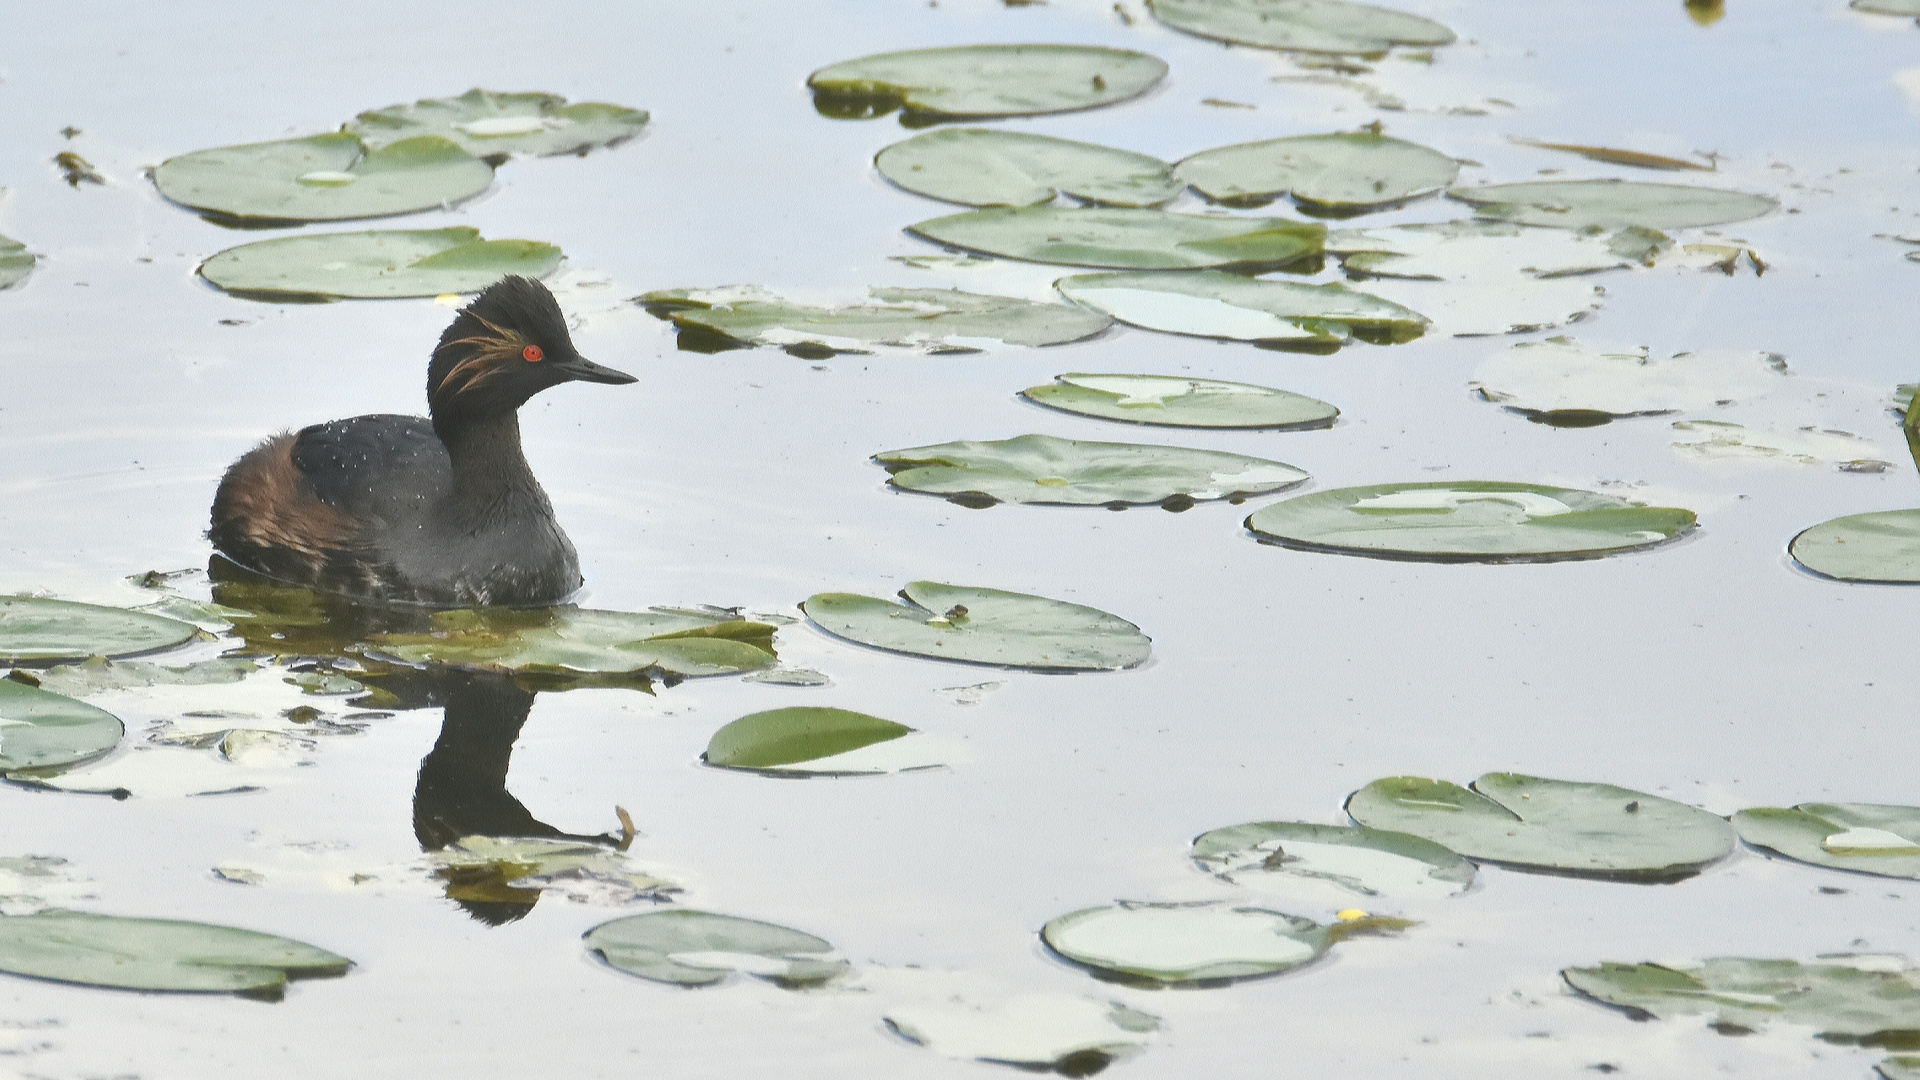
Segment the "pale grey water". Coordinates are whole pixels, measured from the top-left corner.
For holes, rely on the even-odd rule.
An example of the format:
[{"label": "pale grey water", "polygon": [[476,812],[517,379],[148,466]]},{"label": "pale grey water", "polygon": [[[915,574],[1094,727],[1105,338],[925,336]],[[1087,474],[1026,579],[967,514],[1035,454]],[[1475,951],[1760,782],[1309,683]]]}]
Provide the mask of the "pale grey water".
[{"label": "pale grey water", "polygon": [[[1729,811],[1814,800],[1913,803],[1911,590],[1836,585],[1791,569],[1783,548],[1797,530],[1838,514],[1920,505],[1920,489],[1880,398],[1911,379],[1913,267],[1882,234],[1908,231],[1920,205],[1915,109],[1895,75],[1920,67],[1920,29],[1821,3],[1731,1],[1724,22],[1699,28],[1677,2],[1406,3],[1461,33],[1429,73],[1459,102],[1506,99],[1483,117],[1376,111],[1350,93],[1270,83],[1286,61],[1115,18],[1108,3],[616,4],[564,13],[482,2],[445,8],[72,5],[13,11],[0,57],[0,229],[46,257],[27,284],[0,295],[0,589],[135,604],[125,574],[205,564],[204,512],[225,463],[265,433],[330,417],[419,408],[425,353],[450,314],[429,300],[280,307],[231,298],[196,282],[198,260],[264,234],[226,232],[162,201],[136,170],[190,149],[326,130],[365,108],[484,86],[630,104],[654,113],[642,139],[589,157],[515,162],[472,204],[379,225],[463,224],[563,245],[582,352],[642,376],[634,388],[563,388],[526,410],[527,450],[581,552],[595,607],[707,602],[783,612],[816,590],[888,592],[919,577],[1042,593],[1120,613],[1155,638],[1154,660],[1133,672],[1066,678],[957,667],[864,651],[799,624],[780,632],[782,658],[831,674],[827,690],[696,680],[654,697],[599,689],[540,695],[508,783],[537,816],[572,832],[600,831],[624,804],[645,834],[633,854],[684,882],[683,904],[791,925],[831,939],[855,964],[966,970],[1021,989],[1111,996],[1164,1019],[1160,1040],[1114,1076],[1582,1075],[1603,1061],[1639,1076],[1865,1076],[1878,1056],[1786,1031],[1728,1040],[1692,1022],[1637,1024],[1565,993],[1556,971],[1570,964],[1726,954],[1799,957],[1854,948],[1917,954],[1912,886],[1738,854],[1682,885],[1649,888],[1487,871],[1468,896],[1402,909],[1425,923],[1399,939],[1352,941],[1303,971],[1220,990],[1152,993],[1103,985],[1042,954],[1033,934],[1048,917],[1112,900],[1231,896],[1185,861],[1186,841],[1207,828],[1264,818],[1338,822],[1345,794],[1379,775],[1470,777],[1495,769],[1611,782]],[[1058,41],[1140,47],[1173,66],[1167,83],[1137,103],[1005,125],[1176,157],[1218,144],[1365,124],[1480,162],[1462,182],[1643,174],[1510,144],[1507,136],[1725,155],[1713,183],[1780,196],[1783,212],[1723,230],[1751,242],[1773,266],[1763,279],[1673,271],[1607,275],[1608,304],[1577,333],[1653,347],[1776,350],[1800,377],[1849,383],[1850,423],[1900,466],[1882,475],[1681,458],[1659,418],[1567,432],[1529,424],[1465,393],[1474,366],[1506,340],[1444,339],[1309,358],[1121,329],[1083,345],[936,358],[890,353],[811,364],[774,351],[678,353],[669,328],[619,301],[648,289],[745,283],[833,288],[948,284],[1041,297],[1058,270],[997,264],[973,277],[911,269],[887,257],[931,250],[898,229],[948,209],[889,187],[867,164],[902,128],[819,118],[802,85],[813,68],[878,50],[990,41]],[[348,978],[298,984],[277,1006],[221,997],[143,996],[0,978],[0,1036],[2,1075],[187,1077],[425,1075],[996,1075],[886,1034],[874,993],[788,993],[751,980],[682,992],[617,974],[588,958],[577,936],[620,910],[550,898],[504,929],[475,923],[423,882],[409,815],[415,772],[439,725],[429,710],[396,714],[253,795],[119,801],[0,788],[0,854],[60,855],[92,882],[89,910],[212,921],[284,933],[356,959]],[[1553,565],[1440,567],[1314,555],[1255,545],[1238,526],[1246,509],[1206,503],[1184,514],[1008,507],[979,511],[888,491],[866,455],[895,447],[1032,432],[1201,446],[1272,456],[1311,470],[1319,488],[1403,480],[1645,481],[1639,496],[1699,510],[1698,536],[1647,555]],[[788,782],[702,769],[696,757],[722,722],[780,704],[838,704],[968,740],[973,758],[948,770],[872,779]],[[1127,430],[1021,405],[1013,392],[1067,370],[1180,372],[1282,386],[1341,405],[1336,429],[1288,434]],[[220,882],[210,868],[311,842],[382,878],[361,888]],[[112,185],[68,190],[49,163],[66,124]],[[1429,199],[1380,220],[1447,220],[1465,209]],[[178,697],[126,707],[132,741]],[[987,680],[1005,684],[964,708],[937,691]],[[5,1024],[58,1021],[15,1039]]]}]

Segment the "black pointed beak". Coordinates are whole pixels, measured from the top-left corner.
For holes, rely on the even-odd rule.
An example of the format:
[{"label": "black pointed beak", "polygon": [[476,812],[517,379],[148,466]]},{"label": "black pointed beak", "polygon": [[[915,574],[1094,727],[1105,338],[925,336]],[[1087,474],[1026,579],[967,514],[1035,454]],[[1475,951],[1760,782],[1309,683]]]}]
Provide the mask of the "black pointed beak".
[{"label": "black pointed beak", "polygon": [[638,381],[636,376],[604,366],[595,363],[576,354],[570,359],[557,366],[568,380],[583,381],[607,384],[626,384]]}]

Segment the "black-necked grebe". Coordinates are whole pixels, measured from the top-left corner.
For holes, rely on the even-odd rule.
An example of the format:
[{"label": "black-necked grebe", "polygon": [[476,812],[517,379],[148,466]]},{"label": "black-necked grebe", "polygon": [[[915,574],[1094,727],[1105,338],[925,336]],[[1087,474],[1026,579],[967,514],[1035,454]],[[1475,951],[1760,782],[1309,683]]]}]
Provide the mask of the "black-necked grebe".
[{"label": "black-necked grebe", "polygon": [[553,604],[565,599],[582,585],[576,554],[522,453],[517,409],[536,393],[563,382],[632,383],[635,377],[588,361],[575,350],[562,313],[549,291],[537,281],[511,275],[491,286],[459,312],[432,355],[427,382],[430,418],[383,414],[332,421],[270,438],[230,466],[214,498],[209,536],[218,551],[244,567],[281,580],[367,600],[440,606]]}]

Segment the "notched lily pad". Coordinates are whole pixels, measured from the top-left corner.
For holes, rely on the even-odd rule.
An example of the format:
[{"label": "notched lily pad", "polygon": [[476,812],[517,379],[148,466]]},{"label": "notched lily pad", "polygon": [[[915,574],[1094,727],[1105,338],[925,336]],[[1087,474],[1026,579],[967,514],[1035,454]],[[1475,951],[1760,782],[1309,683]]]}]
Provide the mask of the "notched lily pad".
[{"label": "notched lily pad", "polygon": [[1396,344],[1414,340],[1424,333],[1429,321],[1420,313],[1338,283],[1319,285],[1252,279],[1233,273],[1201,270],[1078,275],[1057,280],[1056,287],[1068,299],[1133,326],[1164,332],[1247,341],[1282,349],[1338,348],[1354,337],[1377,344]]},{"label": "notched lily pad", "polygon": [[736,286],[711,289],[659,290],[634,298],[653,315],[671,321],[680,331],[679,348],[707,353],[759,345],[779,345],[801,356],[860,350],[879,344],[921,348],[931,352],[966,350],[973,341],[1025,346],[1053,345],[1085,339],[1110,327],[1112,319],[1084,308],[944,289],[871,288],[872,303],[837,306],[802,305],[755,286]]},{"label": "notched lily pad", "polygon": [[1779,388],[1780,377],[1788,372],[1785,358],[1773,353],[1727,350],[1683,353],[1664,359],[1650,359],[1646,347],[1597,345],[1559,337],[1518,344],[1483,361],[1468,386],[1482,398],[1536,422],[1563,427],[1595,426],[1615,419],[1702,409],[1757,397]]},{"label": "notched lily pad", "polygon": [[374,634],[370,639],[376,652],[411,663],[441,664],[505,672],[566,685],[604,682],[615,686],[656,675],[670,678],[741,673],[770,666],[776,660],[772,645],[773,626],[751,620],[720,618],[682,611],[623,612],[561,607],[546,609],[496,608],[435,612],[432,632],[421,634]]},{"label": "notched lily pad", "polygon": [[1718,225],[1758,218],[1777,208],[1777,200],[1767,196],[1705,187],[1617,180],[1527,182],[1451,189],[1447,196],[1473,205],[1480,216],[1527,225],[1590,231],[1608,231],[1630,227],[1660,230]]},{"label": "notched lily pad", "polygon": [[1871,583],[1900,584],[1920,584],[1920,509],[1867,513],[1836,518],[1804,530],[1793,539],[1789,549],[1793,558],[1809,571],[1837,580]]},{"label": "notched lily pad", "polygon": [[1405,12],[1343,0],[1147,0],[1147,7],[1158,20],[1182,31],[1217,40],[1280,50],[1352,54],[1382,54],[1395,45],[1438,47],[1455,41],[1454,33],[1442,24]]},{"label": "notched lily pad", "polygon": [[387,216],[450,205],[482,192],[492,184],[493,168],[446,138],[430,135],[404,139],[370,151],[355,134],[340,132],[302,138],[210,149],[170,158],[152,171],[156,187],[169,200],[223,219],[249,226]]},{"label": "notched lily pad", "polygon": [[859,712],[827,707],[790,707],[751,714],[727,724],[713,735],[702,760],[717,767],[787,773],[797,775],[874,771],[848,767],[853,753],[878,745],[891,743],[915,732],[913,728]]},{"label": "notched lily pad", "polygon": [[1158,209],[1038,207],[990,208],[919,222],[907,231],[933,242],[1004,257],[1042,263],[1138,270],[1229,268],[1260,270],[1277,268],[1319,256],[1326,233],[1323,226],[1286,219],[1175,214]]},{"label": "notched lily pad", "polygon": [[56,769],[94,758],[115,748],[125,733],[120,719],[95,706],[9,679],[0,679],[0,774],[16,770]]},{"label": "notched lily pad", "polygon": [[36,261],[35,256],[27,251],[24,244],[0,234],[0,289],[8,288],[23,280],[32,272]]},{"label": "notched lily pad", "polygon": [[1458,176],[1459,161],[1429,148],[1369,131],[1289,137],[1217,148],[1193,155],[1174,165],[1174,175],[1214,202],[1237,206],[1262,206],[1287,193],[1310,209],[1341,214],[1356,213],[1401,203],[1446,189]]},{"label": "notched lily pad", "polygon": [[816,594],[801,605],[806,614],[826,633],[881,649],[937,659],[1055,672],[1115,670],[1136,666],[1149,658],[1151,642],[1134,624],[1098,609],[1022,593],[921,581],[908,584],[900,593],[907,605],[846,592]]},{"label": "notched lily pad", "polygon": [[1364,827],[1333,826],[1291,822],[1258,822],[1212,830],[1193,840],[1192,856],[1205,869],[1234,884],[1269,892],[1310,896],[1342,903],[1379,897],[1411,898],[1453,895],[1470,887],[1477,872],[1473,863],[1443,845],[1413,834]]},{"label": "notched lily pad", "polygon": [[1477,481],[1390,484],[1319,492],[1275,503],[1249,516],[1245,525],[1260,539],[1304,550],[1384,558],[1442,562],[1532,562],[1593,558],[1640,549],[1670,541],[1694,528],[1697,517],[1686,509],[1646,506],[1609,495],[1538,485]]},{"label": "notched lily pad", "polygon": [[217,253],[200,266],[199,273],[217,287],[243,297],[261,300],[418,297],[478,292],[509,274],[543,279],[557,269],[564,254],[558,246],[531,240],[484,240],[476,228],[461,226],[432,230],[383,230],[291,236],[242,245]]},{"label": "notched lily pad", "polygon": [[1399,776],[1375,781],[1348,797],[1347,812],[1362,825],[1420,835],[1473,859],[1536,872],[1644,883],[1663,883],[1686,879],[1733,850],[1734,830],[1723,818],[1682,803],[1607,784],[1562,781],[1509,773],[1488,773],[1467,789],[1443,780]]},{"label": "notched lily pad", "polygon": [[1001,501],[1048,505],[1109,506],[1160,505],[1169,510],[1183,510],[1200,500],[1244,498],[1294,487],[1309,478],[1306,472],[1283,463],[1231,453],[1166,446],[1069,440],[1046,435],[1026,435],[1000,441],[959,441],[880,453],[873,458],[892,474],[890,483],[898,489],[941,495],[966,507],[985,507]]},{"label": "notched lily pad", "polygon": [[1051,202],[1058,194],[1101,206],[1156,207],[1173,199],[1182,190],[1166,163],[1149,155],[1043,135],[987,129],[966,128],[929,131],[883,149],[874,160],[879,173],[903,189],[941,200],[974,206],[1027,206]]},{"label": "notched lily pad", "polygon": [[457,97],[426,99],[363,112],[342,129],[361,138],[368,148],[376,150],[408,138],[430,135],[449,139],[473,156],[497,165],[513,154],[544,156],[587,153],[591,149],[615,145],[637,135],[650,118],[645,111],[603,103],[566,103],[565,97],[544,93],[499,93],[477,88]]},{"label": "notched lily pad", "polygon": [[129,990],[239,993],[278,999],[289,979],[341,976],[353,962],[310,945],[269,934],[197,922],[121,917],[55,910],[29,915],[0,917],[0,971],[54,981]]},{"label": "notched lily pad", "polygon": [[588,947],[614,968],[646,979],[688,987],[710,986],[739,971],[790,989],[817,986],[852,970],[847,961],[836,956],[831,943],[809,934],[764,922],[688,909],[673,909],[624,917],[596,926],[584,936]]},{"label": "notched lily pad", "polygon": [[1042,940],[1053,952],[1104,979],[1147,987],[1189,985],[1223,985],[1231,981],[1280,973],[1319,958],[1333,942],[1327,928],[1309,919],[1253,907],[1232,907],[1221,904],[1163,904],[1123,902],[1111,906],[1078,911],[1050,920],[1041,931]]},{"label": "notched lily pad", "polygon": [[1604,963],[1596,968],[1567,968],[1561,973],[1572,988],[1605,1004],[1616,1006],[1635,1019],[1707,1016],[1715,1029],[1730,1035],[1750,1034],[1774,1021],[1813,1028],[1826,1042],[1910,1049],[1920,1045],[1920,975],[1897,955],[1834,955],[1812,965],[1791,960],[1723,957],[1682,965]]},{"label": "notched lily pad", "polygon": [[1011,1065],[1030,1071],[1051,1072],[1070,1077],[1092,1076],[1116,1060],[1144,1048],[1160,1025],[1156,1018],[1116,1002],[1102,1001],[1067,994],[1030,993],[986,1004],[956,997],[942,1002],[909,1003],[890,1007],[884,1019],[889,1028],[906,1039],[948,1057]]},{"label": "notched lily pad", "polygon": [[94,655],[115,658],[153,652],[183,644],[200,633],[193,625],[163,616],[96,605],[23,596],[0,596],[0,664],[34,664],[84,660]]},{"label": "notched lily pad", "polygon": [[1735,813],[1730,820],[1743,841],[1793,859],[1827,867],[1896,878],[1920,879],[1920,807],[1877,804],[1825,804],[1815,803],[1786,808],[1752,808]]},{"label": "notched lily pad", "polygon": [[1029,115],[1079,110],[1117,103],[1142,94],[1163,79],[1168,67],[1158,58],[1134,51],[1073,45],[980,45],[884,53],[838,63],[814,72],[808,79],[819,113],[836,119],[864,119],[902,110],[902,123],[913,128],[960,118]]},{"label": "notched lily pad", "polygon": [[1291,430],[1330,427],[1340,412],[1334,405],[1279,389],[1226,381],[1155,375],[1070,373],[1056,376],[1056,383],[1030,387],[1020,395],[1033,403],[1080,415],[1131,423],[1176,427]]}]

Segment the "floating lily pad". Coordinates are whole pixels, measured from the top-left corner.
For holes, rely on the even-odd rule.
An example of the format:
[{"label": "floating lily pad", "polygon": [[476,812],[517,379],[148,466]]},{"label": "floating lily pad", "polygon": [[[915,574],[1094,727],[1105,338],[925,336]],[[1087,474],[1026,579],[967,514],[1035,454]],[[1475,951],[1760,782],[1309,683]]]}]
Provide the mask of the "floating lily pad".
[{"label": "floating lily pad", "polygon": [[1455,34],[1444,25],[1405,12],[1342,0],[1147,0],[1147,6],[1157,19],[1182,31],[1213,39],[1273,49],[1331,53],[1370,54],[1383,53],[1395,45],[1440,46],[1454,42]]},{"label": "floating lily pad", "polygon": [[1695,875],[1706,865],[1732,852],[1735,832],[1725,819],[1682,803],[1607,784],[1562,781],[1507,773],[1488,773],[1467,789],[1443,780],[1399,776],[1372,782],[1349,797],[1346,810],[1360,824],[1421,835],[1472,859],[1538,872],[1639,882],[1670,882]]},{"label": "floating lily pad", "polygon": [[1150,654],[1150,641],[1134,624],[1094,608],[1022,593],[921,581],[910,583],[900,592],[907,605],[855,594],[822,592],[801,604],[807,615],[827,633],[873,647],[930,658],[1047,671],[1117,670],[1142,664]]},{"label": "floating lily pad", "polygon": [[1049,202],[1059,194],[1103,206],[1156,207],[1173,199],[1182,190],[1166,163],[1149,155],[1042,135],[986,129],[965,128],[929,131],[883,149],[874,160],[879,173],[904,189],[941,200],[975,206],[1027,206]]},{"label": "floating lily pad", "polygon": [[482,903],[526,903],[537,899],[540,891],[564,892],[577,901],[597,900],[614,903],[664,900],[678,889],[672,882],[631,865],[623,852],[593,843],[534,837],[467,836],[425,857],[445,886],[449,899]]},{"label": "floating lily pad", "polygon": [[1803,531],[1792,540],[1789,550],[1793,558],[1810,571],[1842,581],[1905,584],[1920,583],[1920,510],[1896,510],[1847,516],[1833,519]]},{"label": "floating lily pad", "polygon": [[1920,807],[1873,804],[1812,804],[1783,808],[1756,808],[1738,811],[1730,820],[1742,840],[1793,859],[1827,867],[1898,878],[1920,879]]},{"label": "floating lily pad", "polygon": [[200,632],[191,624],[156,615],[88,604],[20,596],[0,596],[0,663],[38,663],[86,659],[91,656],[122,657],[166,649],[193,639]]},{"label": "floating lily pad", "polygon": [[1850,5],[1851,9],[1877,14],[1920,18],[1920,0],[1851,0]]},{"label": "floating lily pad", "polygon": [[153,170],[154,183],[166,198],[191,208],[251,224],[329,221],[393,215],[444,206],[474,196],[492,184],[493,168],[449,139],[436,136],[411,137],[371,151],[352,133],[337,133],[198,151],[167,160]]},{"label": "floating lily pad", "polygon": [[1133,51],[1073,45],[979,45],[877,54],[824,67],[807,78],[820,114],[852,120],[880,116],[901,108],[903,124],[917,127],[957,118],[1046,114],[1104,106],[1136,97],[1161,81],[1168,66],[1156,57]]},{"label": "floating lily pad", "polygon": [[422,634],[376,634],[371,638],[378,652],[412,663],[432,663],[570,680],[593,676],[646,678],[650,672],[670,676],[733,674],[768,667],[774,662],[771,625],[743,619],[727,619],[677,611],[622,612],[561,607],[548,609],[495,608],[436,612],[433,616],[434,632]]},{"label": "floating lily pad", "polygon": [[1080,415],[1132,423],[1175,427],[1288,430],[1329,427],[1339,415],[1339,408],[1310,397],[1268,387],[1225,381],[1154,375],[1069,373],[1056,377],[1057,383],[1030,387],[1020,395],[1037,404]]},{"label": "floating lily pad", "polygon": [[1040,207],[990,208],[920,222],[907,230],[925,239],[954,247],[1033,262],[1120,269],[1159,270],[1238,267],[1248,269],[1274,268],[1320,255],[1325,227],[1286,219],[1189,215],[1149,209]]},{"label": "floating lily pad", "polygon": [[1461,221],[1453,222],[1336,230],[1328,234],[1327,251],[1340,257],[1348,274],[1368,281],[1368,291],[1415,308],[1433,320],[1436,332],[1452,335],[1486,335],[1533,330],[1579,320],[1597,308],[1604,290],[1575,276],[1627,266],[1632,260],[1611,249],[1605,240],[1570,231],[1527,228],[1505,222]]},{"label": "floating lily pad", "polygon": [[21,671],[11,677],[18,679],[31,679],[33,685],[57,694],[81,696],[115,690],[167,685],[209,685],[237,683],[260,669],[253,661],[241,658],[220,657],[178,667],[131,660],[115,661],[96,656],[76,664],[66,664],[31,673]]},{"label": "floating lily pad", "polygon": [[1118,506],[1158,504],[1173,510],[1187,509],[1196,501],[1267,494],[1303,483],[1309,474],[1288,464],[1231,453],[1166,446],[1069,440],[1046,435],[1027,435],[999,441],[959,441],[880,453],[873,458],[890,471],[893,487],[941,496],[977,508],[1003,501],[1048,505]]},{"label": "floating lily pad", "polygon": [[1451,189],[1448,196],[1473,205],[1480,216],[1526,225],[1581,230],[1611,230],[1635,226],[1657,230],[1697,227],[1731,223],[1759,217],[1777,208],[1777,201],[1768,196],[1704,187],[1619,180],[1529,182]]},{"label": "floating lily pad", "polygon": [[1050,920],[1040,932],[1044,943],[1056,953],[1107,978],[1146,985],[1215,984],[1278,973],[1317,959],[1333,942],[1327,928],[1309,919],[1253,907],[1233,907],[1217,904],[1158,904],[1123,902],[1112,906],[1078,911]]},{"label": "floating lily pad", "polygon": [[1450,849],[1423,837],[1380,829],[1287,822],[1259,822],[1211,830],[1193,841],[1192,855],[1202,867],[1235,884],[1270,892],[1314,895],[1342,903],[1374,897],[1420,897],[1453,895],[1472,885],[1476,872],[1474,864]]},{"label": "floating lily pad", "polygon": [[1318,285],[1254,279],[1222,271],[1163,271],[1070,276],[1055,283],[1066,298],[1131,325],[1157,331],[1279,345],[1320,343],[1337,347],[1354,336],[1379,344],[1404,343],[1422,335],[1429,321],[1418,312],[1337,283]]},{"label": "floating lily pad", "polygon": [[1056,993],[1030,993],[987,1004],[962,999],[890,1006],[884,1019],[888,1027],[906,1039],[948,1057],[977,1060],[1076,1077],[1093,1075],[1115,1060],[1140,1050],[1150,1041],[1160,1022],[1154,1017],[1118,1003]]},{"label": "floating lily pad", "polygon": [[769,923],[693,910],[675,909],[629,916],[601,924],[585,934],[586,944],[612,967],[646,979],[689,987],[714,985],[737,971],[792,988],[818,985],[850,971],[850,964],[834,955],[831,943],[809,934]]},{"label": "floating lily pad", "polygon": [[1468,385],[1482,397],[1538,422],[1556,426],[1593,426],[1613,419],[1706,408],[1739,400],[1748,400],[1779,388],[1780,378],[1788,371],[1785,359],[1777,354],[1752,351],[1722,350],[1678,354],[1667,359],[1651,359],[1641,346],[1598,346],[1566,338],[1519,343],[1483,362]]},{"label": "floating lily pad", "polygon": [[1646,506],[1609,495],[1548,486],[1482,481],[1389,484],[1318,492],[1273,504],[1248,517],[1246,524],[1258,537],[1305,550],[1438,562],[1526,562],[1592,558],[1635,550],[1671,540],[1695,527],[1695,514],[1685,509]]},{"label": "floating lily pad", "polygon": [[35,256],[26,251],[25,245],[8,237],[0,236],[0,289],[11,287],[27,277],[32,272],[36,261]]},{"label": "floating lily pad", "polygon": [[750,714],[726,725],[714,734],[703,757],[708,764],[728,768],[775,771],[802,764],[814,766],[797,772],[831,771],[830,762],[854,751],[900,739],[915,731],[910,727],[862,713],[828,707],[792,707]]},{"label": "floating lily pad", "polygon": [[241,794],[260,791],[269,783],[288,779],[295,771],[282,755],[267,754],[251,758],[243,746],[236,760],[222,753],[209,754],[201,746],[221,748],[238,729],[250,732],[238,741],[243,744],[255,736],[274,734],[253,729],[227,728],[216,733],[209,743],[192,742],[187,747],[133,745],[129,751],[69,770],[12,772],[7,779],[33,787],[76,794],[103,795],[115,798],[176,798]]},{"label": "floating lily pad", "polygon": [[95,706],[9,679],[0,679],[0,771],[59,768],[93,758],[112,750],[124,735],[124,726],[118,718]]},{"label": "floating lily pad", "polygon": [[1897,956],[1845,955],[1819,958],[1825,963],[1805,964],[1791,960],[1725,957],[1684,965],[1604,963],[1596,968],[1567,968],[1561,974],[1574,989],[1639,1019],[1705,1015],[1722,1034],[1749,1034],[1774,1021],[1813,1028],[1825,1042],[1911,1047],[1920,1039],[1920,975]]},{"label": "floating lily pad", "polygon": [[1082,340],[1112,325],[1108,317],[1082,308],[943,289],[872,288],[873,303],[833,307],[798,304],[753,285],[712,289],[658,290],[636,298],[655,316],[672,321],[682,332],[680,347],[703,351],[763,344],[784,346],[801,355],[807,350],[852,351],[879,344],[924,348],[934,352],[968,348],[965,342],[1000,342],[1011,345],[1042,346]]},{"label": "floating lily pad", "polygon": [[54,981],[130,990],[244,993],[278,998],[289,979],[340,976],[353,962],[313,946],[269,934],[197,922],[119,917],[68,911],[47,911],[30,915],[0,917],[0,971]]},{"label": "floating lily pad", "polygon": [[1359,132],[1289,137],[1217,148],[1191,156],[1174,165],[1174,175],[1214,202],[1238,206],[1261,206],[1286,193],[1298,202],[1327,211],[1354,212],[1396,204],[1444,190],[1458,176],[1459,164],[1454,158],[1423,146],[1371,132]]},{"label": "floating lily pad", "polygon": [[1832,463],[1853,471],[1883,471],[1891,463],[1872,457],[1882,451],[1872,441],[1839,429],[1822,429],[1809,425],[1790,426],[1783,424],[1751,426],[1727,421],[1699,419],[1675,421],[1670,426],[1679,436],[1671,445],[1674,450],[1689,456],[1710,459],[1728,459],[1809,465]]},{"label": "floating lily pad", "polygon": [[274,300],[290,297],[339,298],[393,298],[479,292],[509,273],[541,279],[557,269],[564,253],[558,247],[534,240],[482,240],[478,229],[463,226],[431,230],[387,230],[290,236],[242,245],[219,252],[200,266],[201,275],[218,287],[250,298]]},{"label": "floating lily pad", "polygon": [[603,103],[567,104],[565,97],[543,93],[497,93],[476,88],[458,97],[428,99],[363,112],[343,130],[360,137],[368,148],[376,150],[411,137],[430,135],[449,139],[473,156],[498,164],[513,154],[540,156],[587,153],[591,149],[615,145],[637,135],[650,118],[645,111]]}]

